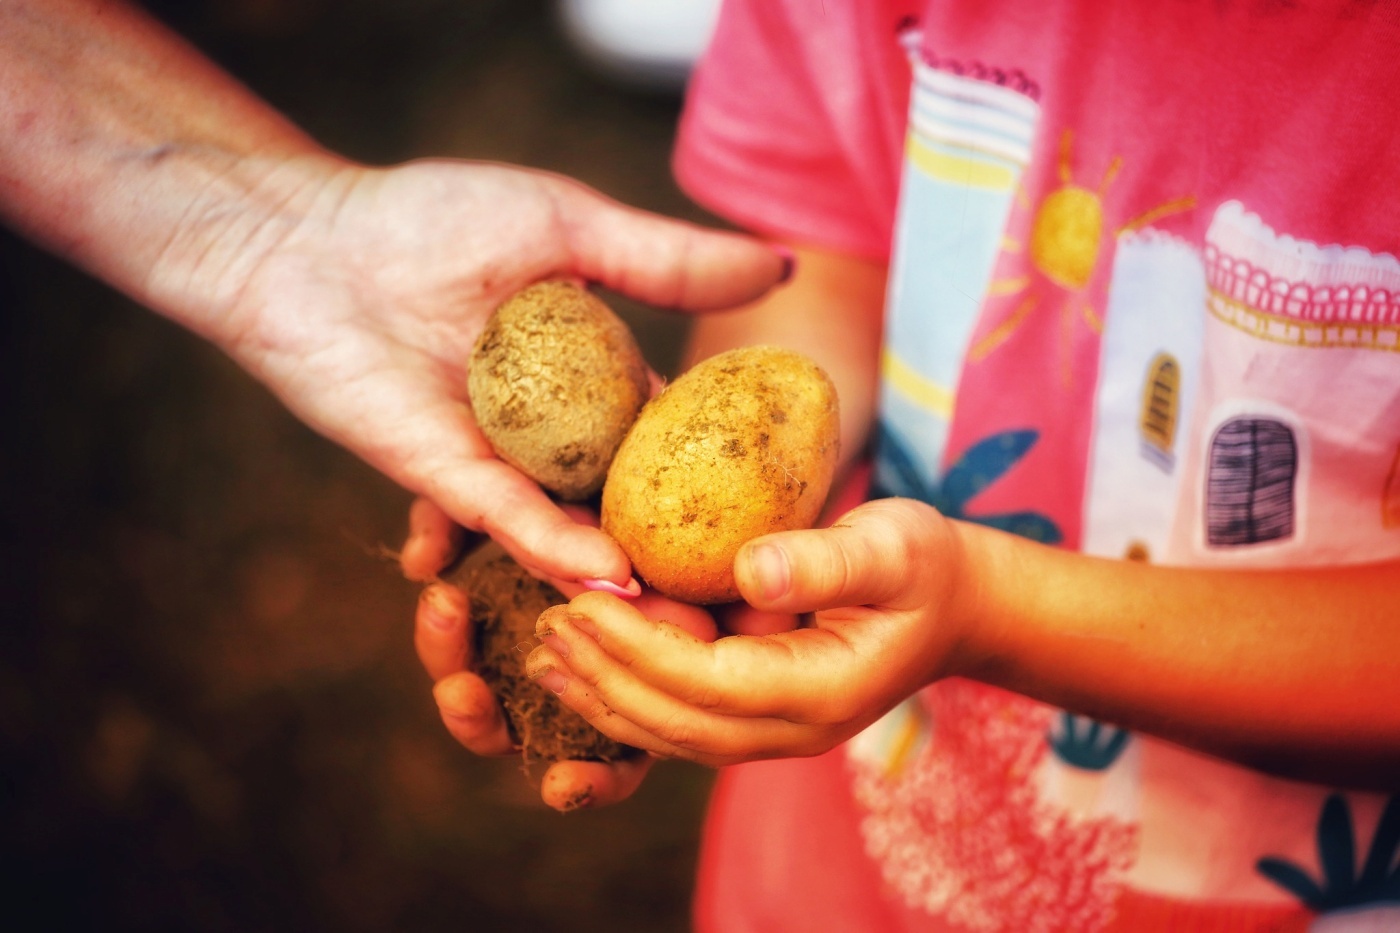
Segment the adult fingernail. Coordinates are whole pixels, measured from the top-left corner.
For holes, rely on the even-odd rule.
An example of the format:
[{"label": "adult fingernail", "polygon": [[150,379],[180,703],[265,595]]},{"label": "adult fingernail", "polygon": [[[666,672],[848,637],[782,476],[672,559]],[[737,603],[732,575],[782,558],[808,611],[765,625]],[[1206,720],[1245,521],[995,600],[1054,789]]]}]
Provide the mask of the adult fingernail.
[{"label": "adult fingernail", "polygon": [[552,667],[545,667],[529,676],[546,689],[557,695],[562,695],[566,690],[569,680]]},{"label": "adult fingernail", "polygon": [[770,544],[759,544],[749,550],[750,571],[758,582],[761,595],[766,599],[773,600],[786,594],[790,586],[790,568],[786,554],[780,547]]},{"label": "adult fingernail", "polygon": [[443,631],[454,629],[460,616],[459,608],[451,597],[437,587],[428,587],[421,596],[424,618],[431,627]]},{"label": "adult fingernail", "polygon": [[[465,703],[459,702],[444,703],[440,698],[438,704],[441,714],[446,718],[463,723],[479,721],[488,714],[489,710],[476,703],[470,702]],[[460,701],[461,697],[452,697],[451,699]]]},{"label": "adult fingernail", "polygon": [[587,590],[606,592],[623,599],[635,599],[641,595],[641,584],[633,577],[629,577],[627,584],[622,586],[607,580],[599,579],[586,579],[579,581]]},{"label": "adult fingernail", "polygon": [[782,245],[773,245],[772,248],[782,261],[782,267],[778,281],[779,284],[785,283],[791,280],[796,270],[797,257],[792,250]]},{"label": "adult fingernail", "polygon": [[437,681],[432,688],[432,696],[443,715],[464,719],[480,719],[497,715],[499,711],[494,698],[489,691],[481,690],[481,684],[475,676],[466,672],[457,672]]}]

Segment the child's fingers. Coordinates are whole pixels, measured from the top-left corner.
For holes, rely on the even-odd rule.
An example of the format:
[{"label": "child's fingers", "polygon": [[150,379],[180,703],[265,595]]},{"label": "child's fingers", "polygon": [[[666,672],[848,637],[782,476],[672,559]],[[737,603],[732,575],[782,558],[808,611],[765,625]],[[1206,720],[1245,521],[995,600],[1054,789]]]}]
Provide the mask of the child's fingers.
[{"label": "child's fingers", "polygon": [[[836,632],[822,629],[803,629],[765,637],[728,637],[708,644],[671,625],[652,623],[623,602],[598,593],[582,594],[566,607],[556,607],[540,617],[540,628],[553,628],[555,635],[569,647],[577,640],[590,659],[599,651],[637,680],[692,707],[740,717],[771,717],[797,723],[840,722],[852,716],[853,691],[845,679],[852,659],[850,647]],[[568,663],[589,679],[602,671],[581,671],[579,660],[570,655]]]},{"label": "child's fingers", "polygon": [[602,733],[617,742],[645,750],[661,757],[695,757],[663,741],[612,710],[591,690],[588,684],[576,678],[563,658],[547,643],[535,649],[526,659],[526,671],[541,687],[555,693],[561,704],[581,716]]},{"label": "child's fingers", "polygon": [[466,669],[468,662],[468,596],[458,587],[436,582],[425,588],[420,595],[415,614],[414,644],[419,658],[430,678],[435,682],[449,675]]},{"label": "child's fingers", "polygon": [[594,664],[583,668],[589,674],[578,674],[547,646],[532,652],[530,667],[538,672],[548,667],[549,688],[556,692],[561,703],[578,713],[600,731],[616,741],[642,749],[662,758],[677,758],[716,768],[761,758],[801,756],[825,752],[844,736],[831,740],[829,730],[764,717],[752,718],[730,717],[691,707],[626,675],[602,674]]},{"label": "child's fingers", "polygon": [[639,754],[634,757],[609,763],[590,761],[568,760],[556,762],[546,771],[541,783],[541,797],[547,805],[560,812],[610,805],[626,799],[638,788],[655,760],[651,755]]},{"label": "child's fingers", "polygon": [[465,539],[465,530],[454,522],[442,509],[425,497],[419,497],[414,500],[409,512],[409,532],[400,555],[401,570],[409,580],[424,582],[434,579],[439,572],[450,564],[460,550]]},{"label": "child's fingers", "polygon": [[488,686],[478,677],[462,670],[440,680],[434,685],[433,693],[446,728],[457,741],[475,754],[486,756],[502,755],[512,752],[515,747],[510,739],[502,712]]},{"label": "child's fingers", "polygon": [[[546,645],[535,649],[527,659],[526,670],[542,687],[555,693],[562,705],[577,713],[602,733],[617,742],[635,747],[664,758],[678,758],[716,766],[725,762],[706,756],[701,750],[675,744],[629,720],[626,715],[609,708],[591,688],[589,684],[575,677],[565,661],[552,647]],[[663,703],[669,710],[675,706],[663,697],[652,695],[642,701],[643,706],[646,702]]]},{"label": "child's fingers", "polygon": [[736,581],[747,602],[759,608],[775,612],[806,613],[832,608],[869,605],[900,609],[916,606],[920,595],[913,583],[920,570],[936,574],[939,568],[923,566],[939,555],[934,529],[943,527],[931,509],[909,500],[886,499],[873,501],[844,515],[837,524],[825,529],[787,532],[765,536],[745,545],[735,558]]},{"label": "child's fingers", "polygon": [[744,602],[737,602],[728,607],[722,616],[721,624],[727,634],[758,636],[771,635],[796,629],[800,623],[796,614],[771,612],[753,608]]},{"label": "child's fingers", "polygon": [[[723,764],[776,754],[807,754],[820,748],[824,727],[814,728],[755,713],[736,718],[715,710],[707,696],[696,703],[656,688],[613,658],[583,631],[591,622],[561,606],[542,614],[540,635],[545,643],[527,658],[527,670],[570,707],[614,739],[643,748],[666,757],[682,757],[708,764]],[[672,633],[668,638],[709,647],[671,626],[657,626]],[[691,680],[690,689],[704,691]]]},{"label": "child's fingers", "polygon": [[657,622],[664,622],[674,625],[705,642],[713,642],[718,635],[717,623],[710,612],[702,607],[676,601],[662,595],[653,590],[644,590],[641,596],[630,601],[630,605],[648,619]]}]

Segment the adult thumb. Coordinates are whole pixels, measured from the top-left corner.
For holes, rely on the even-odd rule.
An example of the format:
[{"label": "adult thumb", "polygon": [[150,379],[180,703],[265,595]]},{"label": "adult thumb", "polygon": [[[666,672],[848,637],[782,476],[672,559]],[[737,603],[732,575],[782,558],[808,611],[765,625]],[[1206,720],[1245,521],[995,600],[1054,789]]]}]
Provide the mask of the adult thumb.
[{"label": "adult thumb", "polygon": [[753,301],[792,275],[794,258],[790,251],[742,234],[709,229],[622,205],[579,183],[559,178],[555,195],[577,275],[652,306],[693,311],[723,309]]}]

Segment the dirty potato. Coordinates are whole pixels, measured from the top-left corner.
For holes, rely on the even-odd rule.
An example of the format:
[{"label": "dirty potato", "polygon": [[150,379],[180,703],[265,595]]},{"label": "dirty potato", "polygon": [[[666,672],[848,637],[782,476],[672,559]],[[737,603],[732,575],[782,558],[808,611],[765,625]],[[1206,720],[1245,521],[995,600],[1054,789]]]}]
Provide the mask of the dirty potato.
[{"label": "dirty potato", "polygon": [[468,393],[478,425],[498,456],[565,500],[580,501],[597,492],[603,484],[612,456],[650,393],[646,365],[630,329],[602,301],[580,287],[564,282],[543,282],[518,292],[498,308],[475,343],[469,364]]},{"label": "dirty potato", "polygon": [[752,347],[727,352],[700,362],[645,406],[615,456],[602,495],[601,527],[618,542],[646,583],[664,594],[690,603],[709,604],[730,601],[738,597],[732,569],[735,555],[742,543],[769,532],[811,527],[820,512],[832,480],[839,447],[838,399],[827,374],[802,354],[771,347]]},{"label": "dirty potato", "polygon": [[525,673],[525,660],[535,643],[536,619],[548,608],[567,603],[567,599],[549,584],[536,579],[492,542],[475,551],[449,579],[468,592],[472,635],[472,670],[483,678],[503,707],[510,736],[519,747],[526,764],[573,759],[613,761],[641,754],[638,750],[615,742],[597,731],[583,717],[569,709]]}]

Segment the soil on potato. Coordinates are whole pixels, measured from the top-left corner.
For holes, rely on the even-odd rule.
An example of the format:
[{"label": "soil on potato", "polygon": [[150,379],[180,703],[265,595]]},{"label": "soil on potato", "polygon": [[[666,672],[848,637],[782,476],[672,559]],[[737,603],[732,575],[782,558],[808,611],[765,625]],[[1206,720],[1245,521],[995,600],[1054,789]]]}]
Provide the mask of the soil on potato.
[{"label": "soil on potato", "polygon": [[495,311],[473,347],[467,382],[468,397],[479,427],[499,457],[566,501],[584,501],[601,489],[614,454],[649,394],[649,382],[643,354],[627,324],[601,298],[570,281],[538,282],[515,293]]},{"label": "soil on potato", "polygon": [[639,754],[637,749],[617,743],[594,728],[583,717],[563,705],[556,696],[541,687],[525,673],[526,658],[538,643],[535,633],[537,619],[547,608],[569,601],[557,589],[531,576],[507,554],[486,554],[469,562],[451,580],[468,592],[474,636],[473,667],[501,701],[513,740],[521,747],[526,765],[570,759],[611,761]]}]

